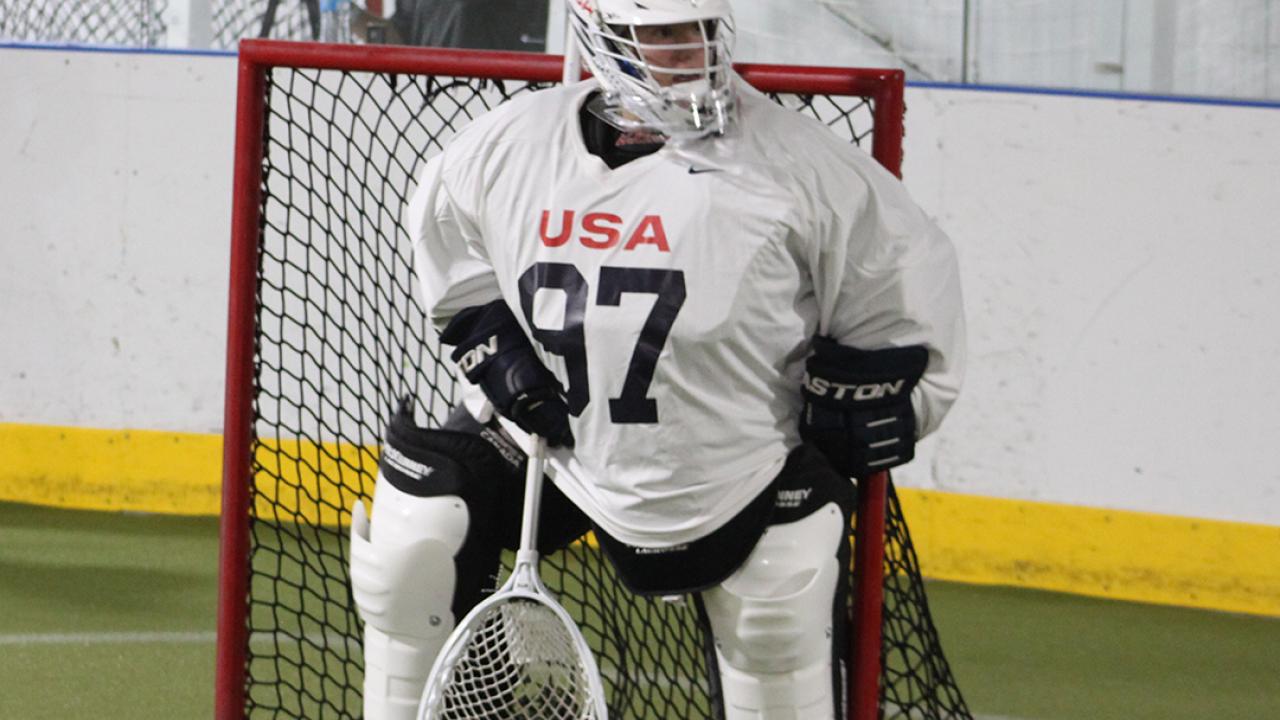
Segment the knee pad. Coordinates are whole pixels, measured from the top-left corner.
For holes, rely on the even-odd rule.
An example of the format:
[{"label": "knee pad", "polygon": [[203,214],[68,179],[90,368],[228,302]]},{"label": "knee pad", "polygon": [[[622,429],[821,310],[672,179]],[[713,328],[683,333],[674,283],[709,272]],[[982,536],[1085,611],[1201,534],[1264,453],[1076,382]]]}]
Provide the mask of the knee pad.
[{"label": "knee pad", "polygon": [[702,598],[713,633],[727,720],[819,720],[835,718],[837,704],[832,665],[835,600],[842,569],[837,553],[846,536],[845,517],[836,503],[828,503],[801,520],[769,527],[743,565],[720,585],[703,593]]},{"label": "knee pad", "polygon": [[[456,495],[416,497],[399,490],[379,474],[373,505],[373,522],[369,518],[361,501],[353,507],[351,533],[351,575],[353,595],[363,620],[384,630],[425,636],[437,633],[440,626],[452,624],[451,605],[456,572],[453,561],[466,536],[469,520],[467,505]],[[433,610],[434,618],[417,610],[425,607]]]},{"label": "knee pad", "polygon": [[368,519],[361,501],[353,508],[351,534],[351,580],[353,597],[364,625],[364,715],[367,720],[411,720],[414,715],[432,663],[456,622],[451,608],[456,582],[454,558],[465,537],[468,521],[466,506],[458,496],[415,497],[396,489],[380,473],[375,494],[373,523]]},{"label": "knee pad", "polygon": [[427,430],[416,426],[408,405],[390,421],[382,450],[370,521],[362,502],[353,507],[350,545],[352,595],[365,627],[364,717],[368,720],[413,720],[431,666],[461,613],[467,610],[484,583],[486,561],[496,567],[500,547],[490,542],[497,485],[492,476],[506,471],[509,464],[486,440],[473,432]]}]

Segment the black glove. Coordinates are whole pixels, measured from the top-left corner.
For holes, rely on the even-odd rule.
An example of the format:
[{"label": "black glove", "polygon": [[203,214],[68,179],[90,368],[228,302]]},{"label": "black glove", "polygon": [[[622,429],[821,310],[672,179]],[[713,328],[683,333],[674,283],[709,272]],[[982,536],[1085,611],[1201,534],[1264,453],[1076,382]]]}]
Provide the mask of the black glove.
[{"label": "black glove", "polygon": [[850,476],[863,478],[874,472],[904,464],[914,457],[916,425],[910,394],[923,374],[929,360],[925,347],[917,346],[866,351],[840,345],[828,337],[814,340],[814,353],[807,361],[802,395],[804,402],[800,424],[800,437],[820,449],[837,470]]},{"label": "black glove", "polygon": [[505,302],[498,300],[483,306],[466,309],[455,316],[441,334],[441,341],[456,347],[451,356],[459,364],[467,378],[481,388],[499,413],[513,421],[526,432],[535,433],[545,438],[549,446],[573,447],[574,441],[568,422],[568,411],[559,381],[539,360],[530,342]]}]

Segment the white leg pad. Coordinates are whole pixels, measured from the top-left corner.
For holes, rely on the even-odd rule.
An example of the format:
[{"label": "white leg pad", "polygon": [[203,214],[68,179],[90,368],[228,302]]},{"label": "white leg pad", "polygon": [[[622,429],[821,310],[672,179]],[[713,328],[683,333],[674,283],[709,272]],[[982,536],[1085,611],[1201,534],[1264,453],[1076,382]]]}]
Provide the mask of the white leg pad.
[{"label": "white leg pad", "polygon": [[433,643],[409,636],[384,633],[372,625],[366,623],[364,646],[365,676],[363,688],[365,720],[415,720],[419,702],[431,667],[445,638]]},{"label": "white leg pad", "polygon": [[451,611],[455,582],[454,556],[465,538],[468,521],[466,506],[457,496],[417,497],[399,491],[380,475],[376,487],[374,505],[376,524],[372,529],[363,504],[358,501],[352,512],[351,543],[351,578],[353,597],[365,626],[364,717],[368,720],[413,720],[430,668],[456,621]]},{"label": "white leg pad", "polygon": [[727,720],[833,720],[835,707],[831,662],[832,613],[837,581],[841,571],[836,553],[845,536],[843,514],[833,502],[797,522],[769,527],[745,562],[731,577],[702,595],[715,640]]}]

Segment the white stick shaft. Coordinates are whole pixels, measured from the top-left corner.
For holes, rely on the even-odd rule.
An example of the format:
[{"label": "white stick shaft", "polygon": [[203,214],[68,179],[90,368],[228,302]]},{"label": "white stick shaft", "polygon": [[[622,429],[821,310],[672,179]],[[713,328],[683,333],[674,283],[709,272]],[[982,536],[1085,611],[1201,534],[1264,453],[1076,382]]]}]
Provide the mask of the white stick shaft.
[{"label": "white stick shaft", "polygon": [[530,436],[532,443],[528,457],[521,531],[520,553],[536,552],[537,535],[539,520],[539,514],[545,457],[546,440],[537,434]]},{"label": "white stick shaft", "polygon": [[573,31],[571,17],[566,12],[565,47],[564,62],[562,76],[563,84],[577,83],[581,78],[581,67],[580,50],[577,38]]}]

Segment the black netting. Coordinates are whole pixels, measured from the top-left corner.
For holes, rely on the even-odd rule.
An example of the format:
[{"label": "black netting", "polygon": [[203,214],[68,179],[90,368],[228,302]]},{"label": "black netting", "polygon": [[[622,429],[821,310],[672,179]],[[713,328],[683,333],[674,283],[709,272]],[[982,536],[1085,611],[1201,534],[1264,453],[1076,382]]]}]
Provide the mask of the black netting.
[{"label": "black netting", "polygon": [[164,44],[167,29],[164,18],[170,0],[0,0],[0,40],[43,42],[58,42],[141,47],[156,47]]},{"label": "black netting", "polygon": [[[247,713],[252,718],[358,718],[362,677],[359,622],[348,590],[345,530],[353,504],[372,495],[380,434],[399,397],[413,395],[420,424],[440,426],[454,397],[454,381],[416,299],[409,241],[399,221],[417,171],[461,125],[514,95],[537,86],[521,82],[277,68],[268,74],[256,348]],[[705,638],[695,603],[688,599],[640,599],[625,591],[592,543],[580,542],[543,560],[542,575],[580,625],[598,655],[614,718],[713,718],[714,679],[708,669]],[[892,502],[887,550],[884,696],[887,717],[942,718],[969,717],[937,644],[905,523]],[[776,100],[817,116],[850,141],[864,142],[872,131],[871,105],[864,98],[787,95]]]},{"label": "black netting", "polygon": [[[292,40],[315,40],[319,35],[319,0],[213,0],[211,7],[212,31],[212,46],[216,48],[234,49],[240,40],[246,38],[268,38]],[[353,7],[365,7],[365,1],[353,3]]]},{"label": "black netting", "polygon": [[[168,45],[166,15],[173,0],[0,0],[0,40],[40,42],[58,42],[137,47],[162,47]],[[319,0],[211,0],[209,10],[210,15],[211,47],[217,49],[235,49],[240,40],[246,38],[269,38],[295,40],[313,40],[318,36]],[[352,7],[358,9],[365,7],[364,0],[357,0]]]},{"label": "black netting", "polygon": [[894,485],[889,482],[885,524],[885,564],[881,659],[880,701],[886,717],[895,717],[946,720],[972,717],[946,660],[928,605],[919,565],[906,521]]}]

